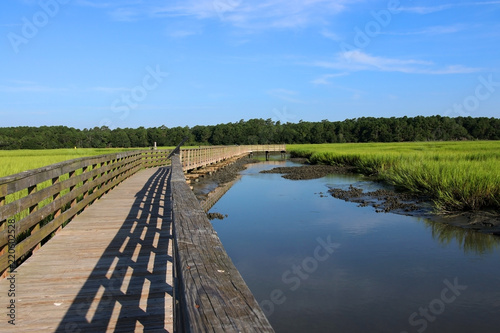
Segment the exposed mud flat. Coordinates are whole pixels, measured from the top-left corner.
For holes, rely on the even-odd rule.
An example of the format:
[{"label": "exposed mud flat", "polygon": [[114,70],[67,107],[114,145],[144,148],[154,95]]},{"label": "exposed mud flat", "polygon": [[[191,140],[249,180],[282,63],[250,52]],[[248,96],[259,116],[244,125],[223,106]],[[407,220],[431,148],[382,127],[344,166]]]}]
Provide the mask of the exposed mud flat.
[{"label": "exposed mud flat", "polygon": [[354,168],[348,167],[337,166],[321,165],[303,165],[305,166],[291,167],[279,167],[268,170],[261,171],[261,173],[269,173],[282,174],[283,178],[294,180],[304,180],[321,178],[329,174],[339,174],[350,173],[354,172]]},{"label": "exposed mud flat", "polygon": [[226,214],[224,215],[220,213],[215,212],[213,213],[207,213],[207,216],[209,220],[212,220],[217,219],[222,220],[229,216]]},{"label": "exposed mud flat", "polygon": [[[448,224],[500,236],[500,212],[496,211],[467,211],[447,212],[444,214],[438,211],[430,198],[416,195],[406,192],[401,192],[388,189],[380,189],[373,191],[366,191],[361,188],[355,187],[351,184],[348,189],[336,188],[330,188],[328,192],[334,197],[340,199],[351,202],[359,203],[360,207],[370,206],[374,207],[376,212],[381,213],[393,213],[428,218],[434,221]],[[282,174],[283,178],[295,180],[303,180],[320,178],[330,174],[346,174],[355,172],[354,168],[337,166],[315,165],[306,165],[297,167],[280,167],[260,172],[262,173],[275,173]]]},{"label": "exposed mud flat", "polygon": [[428,198],[414,196],[407,193],[399,193],[386,189],[381,189],[374,191],[366,192],[362,189],[350,185],[349,189],[345,190],[338,188],[332,188],[328,191],[333,197],[357,203],[364,207],[369,205],[374,207],[377,213],[385,213],[389,212],[406,213],[419,211],[420,213],[424,213],[423,211],[430,213],[430,208],[425,205],[428,201]]},{"label": "exposed mud flat", "polygon": [[238,160],[234,163],[223,168],[217,171],[211,175],[200,178],[198,182],[193,186],[193,191],[199,201],[206,199],[210,192],[214,190],[218,187],[223,184],[228,183],[234,180],[238,177],[240,172],[246,169],[246,165],[259,162],[249,157],[245,157]]},{"label": "exposed mud flat", "polygon": [[434,221],[453,225],[495,235],[500,235],[500,213],[495,211],[462,211],[442,213],[436,210],[430,198],[419,196],[404,192],[397,192],[386,189],[381,189],[374,191],[366,192],[362,189],[351,186],[346,190],[336,188],[332,188],[328,191],[332,196],[346,201],[359,203],[359,206],[370,206],[374,207],[377,213],[393,213],[428,218]]},{"label": "exposed mud flat", "polygon": [[492,234],[500,237],[500,212],[496,211],[469,211],[467,212],[457,212],[441,215],[431,216],[431,219],[435,221],[478,231],[484,233]]}]

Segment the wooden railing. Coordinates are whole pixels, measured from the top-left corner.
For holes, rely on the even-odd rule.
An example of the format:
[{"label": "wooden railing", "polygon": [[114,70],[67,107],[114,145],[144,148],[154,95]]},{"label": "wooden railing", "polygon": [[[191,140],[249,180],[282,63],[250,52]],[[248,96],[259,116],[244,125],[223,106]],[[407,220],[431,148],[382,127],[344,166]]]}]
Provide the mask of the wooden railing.
[{"label": "wooden railing", "polygon": [[194,148],[181,150],[181,156],[183,171],[191,170],[196,168],[214,163],[216,163],[231,157],[243,155],[254,152],[282,152],[286,150],[286,145],[254,145],[232,146],[218,146]]},{"label": "wooden railing", "polygon": [[267,152],[265,151],[272,152],[282,152],[286,151],[286,145],[284,144],[272,144],[268,145],[249,145],[243,146],[247,148],[249,152]]},{"label": "wooden railing", "polygon": [[9,267],[14,268],[27,257],[33,250],[38,248],[77,214],[105,193],[144,167],[153,167],[167,164],[168,151],[132,151],[94,157],[81,158],[63,162],[5,177],[0,178],[0,275]]},{"label": "wooden railing", "polygon": [[180,332],[274,332],[265,315],[224,249],[220,240],[194,194],[186,183],[179,156],[175,154],[172,158],[172,170],[170,183],[173,211],[174,269],[174,291],[175,305],[174,309],[175,331]]},{"label": "wooden railing", "polygon": [[171,151],[172,150],[150,150],[148,151],[143,151],[142,154],[142,162],[144,167],[146,168],[157,167],[161,166],[170,165],[170,160],[169,155]]}]

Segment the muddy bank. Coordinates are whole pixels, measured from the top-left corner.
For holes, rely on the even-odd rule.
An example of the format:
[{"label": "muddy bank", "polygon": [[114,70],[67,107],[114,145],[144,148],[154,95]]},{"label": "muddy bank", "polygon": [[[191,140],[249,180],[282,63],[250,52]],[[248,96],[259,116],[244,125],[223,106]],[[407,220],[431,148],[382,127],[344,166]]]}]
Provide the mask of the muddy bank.
[{"label": "muddy bank", "polygon": [[350,173],[354,172],[354,168],[350,167],[339,166],[319,165],[303,165],[305,166],[293,167],[279,167],[268,170],[261,171],[261,173],[273,173],[282,174],[283,178],[294,180],[301,180],[314,179],[321,178],[329,174],[341,174]]},{"label": "muddy bank", "polygon": [[216,189],[218,187],[222,185],[230,182],[234,180],[239,176],[239,172],[246,169],[246,165],[259,162],[249,157],[245,157],[238,160],[234,163],[223,168],[217,171],[211,175],[199,178],[197,183],[193,185],[193,191],[195,195],[199,201],[205,200],[209,193]]},{"label": "muddy bank", "polygon": [[500,212],[496,211],[470,211],[466,212],[458,212],[431,216],[430,219],[434,221],[477,231],[483,233],[494,234],[492,235],[500,236]]},{"label": "muddy bank", "polygon": [[[411,193],[395,191],[390,189],[380,189],[373,191],[367,191],[350,185],[348,189],[338,188],[330,188],[328,192],[334,197],[346,201],[358,203],[360,207],[370,206],[374,208],[377,213],[392,213],[427,218],[437,222],[448,224],[500,236],[500,212],[496,211],[468,211],[446,212],[446,214],[438,211],[430,198],[416,195]],[[329,174],[338,174],[355,173],[354,168],[336,166],[314,165],[305,165],[297,167],[281,167],[261,172],[264,173],[281,173],[285,179],[299,180],[314,179],[323,177]]]},{"label": "muddy bank", "polygon": [[310,165],[310,164],[307,158],[297,157],[290,157],[288,160],[295,163],[304,164]]},{"label": "muddy bank", "polygon": [[377,213],[393,213],[413,216],[427,218],[436,222],[448,224],[500,236],[500,212],[494,211],[462,211],[442,213],[436,210],[430,198],[421,196],[417,196],[410,193],[400,192],[384,189],[368,192],[363,191],[363,189],[351,186],[346,190],[336,188],[332,188],[328,191],[332,196],[346,201],[359,203],[359,206],[370,206],[374,207]]},{"label": "muddy bank", "polygon": [[332,188],[328,191],[333,197],[347,201],[359,203],[362,207],[370,205],[374,207],[377,213],[386,212],[406,213],[413,212],[431,214],[432,207],[428,204],[429,200],[428,198],[415,196],[407,193],[401,193],[386,189],[380,189],[375,191],[367,192],[360,188],[350,185],[348,189],[344,190],[339,188]]},{"label": "muddy bank", "polygon": [[[239,159],[234,163],[223,168],[219,170],[210,176],[205,178],[205,180],[211,182],[215,182],[219,185],[227,183],[232,181],[236,179],[239,174],[239,172],[246,169],[246,165],[259,162],[249,157],[245,157],[240,159]],[[199,182],[203,184],[203,181]]]},{"label": "muddy bank", "polygon": [[220,219],[218,220],[223,220],[223,219],[228,217],[228,215],[226,214],[224,215],[220,213],[215,212],[213,213],[207,213],[207,216],[209,220]]}]

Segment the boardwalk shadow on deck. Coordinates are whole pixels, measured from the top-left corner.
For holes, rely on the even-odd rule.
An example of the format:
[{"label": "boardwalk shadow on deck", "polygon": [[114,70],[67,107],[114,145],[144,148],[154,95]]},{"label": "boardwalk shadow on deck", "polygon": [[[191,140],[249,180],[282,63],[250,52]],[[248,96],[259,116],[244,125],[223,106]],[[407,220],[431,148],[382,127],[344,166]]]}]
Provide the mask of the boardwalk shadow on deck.
[{"label": "boardwalk shadow on deck", "polygon": [[[174,288],[167,281],[167,274],[172,274],[167,268],[167,263],[173,260],[167,251],[171,237],[171,211],[170,190],[167,186],[170,175],[170,168],[159,168],[136,195],[135,201],[126,219],[79,292],[55,332],[102,332],[106,331],[125,332],[132,332],[136,329],[147,331],[164,332],[166,318],[171,312],[169,305]],[[70,280],[62,283],[71,283]]]}]

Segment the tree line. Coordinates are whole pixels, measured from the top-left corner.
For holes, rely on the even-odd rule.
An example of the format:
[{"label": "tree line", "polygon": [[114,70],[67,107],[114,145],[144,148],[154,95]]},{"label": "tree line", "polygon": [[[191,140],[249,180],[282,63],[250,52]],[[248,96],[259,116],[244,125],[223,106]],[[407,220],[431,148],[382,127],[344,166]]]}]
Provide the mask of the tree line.
[{"label": "tree line", "polygon": [[169,127],[164,126],[149,128],[124,128],[110,129],[105,126],[82,130],[64,126],[18,127],[0,127],[0,149],[52,149],[63,148],[152,147],[155,141],[158,146],[176,146],[183,138],[188,137],[187,145],[236,145],[282,143],[291,144],[323,143],[372,142],[435,141],[466,140],[500,140],[500,119],[481,117],[458,117],[454,118],[438,116],[425,116],[381,118],[365,117],[332,122],[327,120],[315,122],[282,123],[271,119],[256,119],[216,125],[199,125],[192,127]]}]

